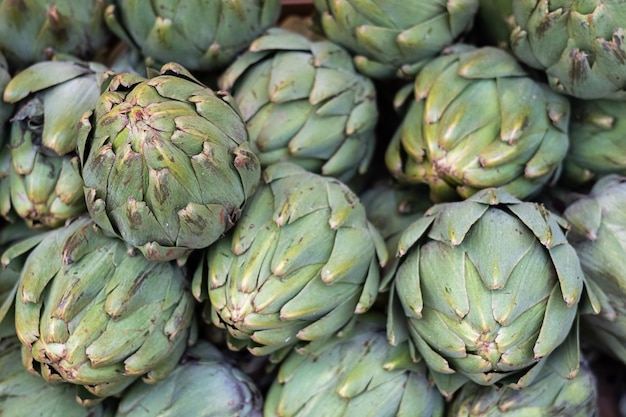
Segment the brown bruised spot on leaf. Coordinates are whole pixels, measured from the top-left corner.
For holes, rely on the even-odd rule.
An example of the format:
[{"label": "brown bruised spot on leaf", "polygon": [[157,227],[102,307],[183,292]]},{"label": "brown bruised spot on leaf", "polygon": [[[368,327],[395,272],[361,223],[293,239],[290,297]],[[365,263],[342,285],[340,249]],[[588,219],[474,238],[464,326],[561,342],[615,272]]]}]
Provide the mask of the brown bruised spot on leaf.
[{"label": "brown bruised spot on leaf", "polygon": [[570,54],[570,58],[572,59],[572,64],[570,70],[570,77],[574,83],[581,83],[585,81],[588,77],[588,58],[589,58],[588,54],[578,49],[574,49]]},{"label": "brown bruised spot on leaf", "polygon": [[244,168],[247,170],[254,170],[257,168],[256,159],[255,155],[251,152],[244,150],[239,149],[235,151],[234,167],[239,168]]}]

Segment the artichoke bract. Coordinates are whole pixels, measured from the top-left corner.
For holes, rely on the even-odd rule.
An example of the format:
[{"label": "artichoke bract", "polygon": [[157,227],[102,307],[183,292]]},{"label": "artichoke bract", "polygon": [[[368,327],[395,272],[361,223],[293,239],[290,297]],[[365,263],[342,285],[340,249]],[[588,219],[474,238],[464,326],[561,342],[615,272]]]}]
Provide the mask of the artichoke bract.
[{"label": "artichoke bract", "polygon": [[623,300],[626,295],[626,219],[623,208],[626,203],[626,176],[609,175],[596,182],[589,193],[568,204],[563,215],[571,224],[571,230],[568,236],[580,259],[581,265],[589,283],[598,286],[605,294],[612,309],[605,309],[606,314],[581,316],[586,330],[593,336],[585,338],[590,345],[601,348],[606,352],[626,363],[626,307]]},{"label": "artichoke bract", "polygon": [[322,342],[311,344],[304,354],[293,352],[281,363],[278,373],[267,395],[264,410],[264,417],[319,417],[438,417],[443,416],[444,399],[428,379],[426,365],[412,363],[407,344],[391,347],[386,340],[384,318],[380,316],[372,316],[368,313],[358,319],[353,328],[337,336]]},{"label": "artichoke bract", "polygon": [[[7,122],[8,122],[13,113],[14,106],[12,103],[8,103],[3,100],[0,100],[0,146],[4,146],[9,131]],[[0,51],[0,92],[3,92],[11,79],[11,75],[9,71],[8,64],[4,55]]]},{"label": "artichoke bract", "polygon": [[550,86],[560,93],[583,99],[603,99],[626,100],[626,45],[624,41],[626,30],[626,5],[621,1],[611,0],[607,1],[593,0],[587,1],[565,0],[552,1],[540,0],[513,1],[513,12],[515,28],[511,34],[510,41],[512,50],[519,60],[532,67],[545,71]]},{"label": "artichoke bract", "polygon": [[413,78],[426,62],[438,55],[445,47],[451,44],[471,28],[478,6],[478,0],[455,0],[444,2],[436,0],[315,0],[314,5],[319,15],[324,34],[331,40],[349,49],[354,55],[355,66],[361,72],[373,78]]},{"label": "artichoke bract", "polygon": [[[83,216],[66,226],[49,231],[28,254],[21,272],[15,307],[15,319],[17,335],[23,344],[22,359],[25,368],[51,382],[67,382],[77,385],[78,396],[87,404],[100,398],[118,394],[139,377],[151,382],[162,380],[174,369],[188,343],[195,302],[187,284],[182,268],[170,262],[151,262],[139,254],[133,255],[121,240],[103,235],[88,216]],[[2,257],[3,265],[9,264],[18,252],[17,244]]]},{"label": "artichoke bract", "polygon": [[87,209],[94,220],[107,234],[120,237],[152,260],[184,259],[192,250],[207,247],[233,226],[248,198],[254,191],[260,179],[260,162],[249,147],[246,127],[229,94],[215,92],[202,84],[180,65],[172,63],[163,66],[160,73],[147,79],[131,73],[121,73],[112,78],[108,88],[100,97],[94,113],[83,116],[79,139],[79,150]]},{"label": "artichoke bract", "polygon": [[257,37],[265,30],[277,22],[281,8],[281,0],[200,0],[196,1],[162,0],[148,2],[141,0],[122,0],[107,8],[105,18],[107,24],[114,33],[127,44],[140,51],[149,65],[160,65],[174,61],[192,71],[214,71],[227,65]]},{"label": "artichoke bract", "polygon": [[590,184],[602,177],[612,174],[626,175],[626,102],[606,100],[572,100],[572,116],[570,126],[570,148],[563,162],[562,180],[572,185],[585,185]]},{"label": "artichoke bract", "polygon": [[537,376],[533,383],[522,389],[517,389],[511,386],[495,387],[486,387],[475,384],[467,384],[455,396],[447,412],[447,417],[541,417],[545,416],[584,417],[599,416],[598,395],[595,376],[585,361],[581,361],[581,366],[574,375],[563,374],[558,366],[551,366],[552,358],[550,358]]},{"label": "artichoke bract", "polygon": [[407,112],[387,148],[385,158],[387,166],[392,175],[402,182],[412,184],[427,183],[431,190],[431,198],[436,202],[466,198],[484,188],[500,187],[520,199],[529,197],[558,176],[560,167],[568,149],[568,127],[570,116],[570,105],[567,99],[529,77],[511,54],[493,47],[478,48],[468,45],[456,45],[425,66],[413,82],[414,99],[410,98],[410,86],[399,91],[397,101],[411,100]]},{"label": "artichoke bract", "polygon": [[13,69],[22,68],[39,61],[44,61],[50,53],[67,53],[83,59],[91,59],[99,48],[103,47],[108,41],[111,35],[104,22],[103,15],[110,0],[88,0],[84,1],[64,0],[46,0],[20,1],[4,0],[0,2],[0,49],[6,56]]},{"label": "artichoke bract", "polygon": [[11,417],[53,416],[78,417],[102,417],[110,415],[102,404],[91,407],[84,407],[76,401],[74,387],[68,384],[51,384],[30,373],[22,366],[20,348],[21,344],[17,338],[0,340],[0,415]]},{"label": "artichoke bract", "polygon": [[356,72],[348,52],[338,45],[325,40],[312,41],[301,35],[284,29],[273,28],[254,41],[247,52],[240,56],[220,77],[220,88],[231,92],[240,110],[248,128],[251,143],[264,167],[278,161],[290,161],[298,164],[313,172],[336,177],[345,182],[367,171],[376,145],[375,130],[378,118],[375,87],[371,80]]},{"label": "artichoke bract", "polygon": [[[522,202],[500,189],[486,189],[461,202],[436,204],[421,218],[408,227],[399,240],[398,254],[401,258],[391,286],[391,296],[398,299],[390,301],[388,329],[393,343],[397,343],[407,336],[432,371],[439,388],[447,395],[468,379],[482,385],[491,385],[507,377],[522,380],[523,376],[564,342],[574,323],[583,290],[583,274],[576,252],[566,239],[564,221],[538,203]],[[400,329],[406,325],[404,333]]]},{"label": "artichoke bract", "polygon": [[249,377],[228,360],[226,356],[215,347],[206,341],[199,340],[195,345],[187,349],[179,364],[164,381],[154,384],[147,384],[142,381],[135,382],[122,396],[115,417],[150,417],[154,416],[167,417],[191,416],[196,417],[261,417],[263,401],[260,391]]},{"label": "artichoke bract", "polygon": [[365,210],[358,198],[346,185],[335,179],[308,172],[293,163],[283,162],[271,165],[264,172],[264,181],[244,210],[240,219],[228,235],[208,248],[204,260],[197,269],[193,279],[193,292],[198,300],[209,299],[207,319],[228,331],[230,348],[236,349],[246,348],[255,355],[272,354],[272,360],[279,360],[293,347],[330,336],[350,323],[357,313],[366,312],[376,299],[380,279],[380,268],[387,260],[387,251],[381,235],[367,220]]}]

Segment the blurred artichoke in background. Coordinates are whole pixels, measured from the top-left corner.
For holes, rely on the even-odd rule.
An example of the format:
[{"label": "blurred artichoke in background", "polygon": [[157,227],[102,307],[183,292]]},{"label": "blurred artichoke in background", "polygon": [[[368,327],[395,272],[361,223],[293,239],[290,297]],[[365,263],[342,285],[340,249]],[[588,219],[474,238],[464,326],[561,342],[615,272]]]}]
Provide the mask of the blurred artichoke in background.
[{"label": "blurred artichoke in background", "polygon": [[330,40],[343,46],[353,52],[355,65],[359,71],[373,78],[412,78],[424,65],[471,28],[478,6],[478,0],[453,0],[445,2],[437,0],[316,0],[314,4],[320,19],[323,32]]},{"label": "blurred artichoke in background", "polygon": [[490,385],[508,377],[522,386],[533,378],[523,379],[524,374],[563,343],[574,323],[583,289],[583,274],[575,251],[565,237],[565,222],[539,204],[521,201],[502,190],[486,189],[461,202],[438,204],[429,209],[423,218],[416,221],[401,235],[397,254],[402,257],[391,287],[391,296],[398,298],[400,305],[390,302],[388,329],[394,344],[402,341],[407,332],[412,343],[429,366],[440,389],[447,395],[469,380],[482,385]]},{"label": "blurred artichoke in background", "polygon": [[76,154],[79,121],[83,114],[94,109],[100,93],[101,83],[108,69],[97,62],[63,61],[46,61],[33,64],[19,73],[9,82],[4,91],[4,101],[17,104],[17,109],[11,120],[9,151],[5,175],[0,181],[1,215],[10,219],[14,212],[34,228],[52,228],[60,226],[67,220],[86,211],[83,189],[83,183]]},{"label": "blurred artichoke in background", "polygon": [[67,384],[51,384],[39,377],[31,374],[22,366],[20,350],[21,344],[17,338],[0,340],[0,415],[7,417],[61,416],[68,417],[102,417],[110,415],[102,404],[87,408],[76,402],[74,386]]},{"label": "blurred artichoke in background", "polygon": [[278,161],[290,161],[302,166],[310,171],[336,177],[345,182],[367,171],[376,145],[375,130],[378,118],[376,103],[376,91],[372,81],[356,72],[349,54],[341,47],[329,41],[312,41],[301,35],[282,29],[274,28],[253,42],[248,51],[237,59],[223,74],[220,80],[220,88],[232,93],[248,129],[251,143],[264,167]]},{"label": "blurred artichoke in background", "polygon": [[570,126],[570,148],[564,160],[562,178],[567,184],[581,186],[590,184],[602,177],[611,174],[626,175],[626,102],[620,102],[608,100],[572,100],[572,116]]},{"label": "blurred artichoke in background", "polygon": [[606,314],[582,317],[585,328],[591,335],[584,340],[592,346],[601,348],[606,352],[626,363],[626,306],[623,301],[626,296],[626,217],[623,212],[626,202],[626,177],[615,175],[609,175],[597,181],[588,195],[583,195],[568,205],[563,215],[572,225],[568,237],[577,253],[583,270],[590,284],[598,286],[608,298],[608,303],[612,309],[606,309]]},{"label": "blurred artichoke in background", "polygon": [[208,342],[198,340],[198,343],[186,351],[179,364],[164,381],[154,384],[147,384],[142,381],[137,381],[123,394],[115,417],[179,417],[183,416],[196,417],[261,417],[263,399],[258,389],[249,377],[228,360],[226,356]]},{"label": "blurred artichoke in background", "polygon": [[512,386],[486,387],[475,384],[467,384],[458,393],[453,400],[448,410],[447,417],[542,417],[546,416],[573,417],[593,417],[599,415],[598,400],[598,393],[596,385],[596,380],[592,371],[585,361],[581,361],[581,367],[573,374],[564,373],[557,358],[554,358],[555,352],[547,360],[534,381],[523,389],[518,389]]},{"label": "blurred artichoke in background", "polygon": [[111,0],[1,0],[0,5],[0,51],[5,54],[12,70],[20,69],[36,62],[45,61],[53,53],[67,53],[83,59],[92,59],[98,49],[104,46],[110,38],[110,33],[106,26],[103,18],[104,12]]},{"label": "blurred artichoke in background", "polygon": [[[9,136],[8,132],[9,130],[7,122],[8,122],[13,113],[14,107],[13,103],[8,103],[3,100],[0,100],[0,147],[4,147],[6,138]],[[9,71],[8,64],[4,55],[0,51],[0,92],[3,92],[11,79],[11,75]]]},{"label": "blurred artichoke in background", "polygon": [[[68,382],[79,385],[78,395],[87,405],[104,397],[118,394],[139,377],[151,382],[163,380],[176,365],[187,345],[194,306],[194,301],[181,268],[169,262],[151,262],[140,255],[133,256],[121,240],[104,236],[87,215],[64,227],[55,229],[42,235],[40,241],[28,255],[21,273],[15,308],[15,323],[17,334],[23,345],[23,363],[29,371],[42,375],[48,382]],[[2,263],[6,265],[23,252],[30,250],[32,238],[27,244],[18,243],[3,254]]]},{"label": "blurred artichoke in background", "polygon": [[230,347],[234,349],[246,348],[255,355],[271,354],[277,362],[294,347],[331,336],[351,322],[355,314],[367,311],[375,301],[380,279],[380,267],[387,261],[387,252],[381,235],[367,220],[365,210],[358,198],[347,186],[335,179],[311,173],[292,163],[282,162],[271,165],[264,172],[264,183],[255,194],[231,233],[208,248],[205,261],[197,270],[193,280],[193,293],[199,301],[209,297],[210,304],[206,319],[228,330]]},{"label": "blurred artichoke in background", "polygon": [[278,374],[267,395],[264,411],[264,417],[403,417],[443,417],[444,399],[428,379],[426,366],[412,362],[407,344],[391,347],[386,341],[384,317],[367,314],[358,318],[354,327],[328,340],[311,344],[302,355],[293,351],[281,364]]},{"label": "blurred artichoke in background", "polygon": [[626,3],[620,0],[527,0],[513,2],[514,28],[510,40],[512,50],[519,60],[532,67],[546,72],[550,86],[557,92],[583,99],[603,99],[626,100],[626,44],[625,40],[626,24]]},{"label": "blurred artichoke in background", "polygon": [[[431,198],[436,202],[466,198],[484,188],[501,187],[518,198],[526,199],[556,177],[569,145],[568,130],[570,107],[568,100],[530,78],[513,56],[494,47],[477,48],[469,45],[457,45],[424,67],[415,80],[413,92],[415,97],[386,151],[386,164],[392,174],[403,183],[427,183],[431,190]],[[402,102],[409,90],[405,88],[398,93],[398,101]]]},{"label": "blurred artichoke in background", "polygon": [[152,260],[184,259],[192,250],[207,247],[220,237],[236,222],[246,201],[254,191],[260,179],[260,163],[249,147],[246,127],[230,95],[215,92],[202,84],[178,64],[172,63],[162,67],[161,72],[148,79],[129,73],[121,73],[112,78],[107,90],[103,93],[93,114],[84,116],[80,130],[79,153],[85,187],[86,204],[92,219],[108,234],[120,237]]},{"label": "blurred artichoke in background", "polygon": [[139,50],[145,58],[148,65],[160,65],[173,61],[192,71],[213,71],[227,65],[257,37],[265,30],[277,22],[281,8],[281,0],[160,0],[154,1],[132,0],[122,0],[107,8],[105,19],[110,29],[127,44]]}]

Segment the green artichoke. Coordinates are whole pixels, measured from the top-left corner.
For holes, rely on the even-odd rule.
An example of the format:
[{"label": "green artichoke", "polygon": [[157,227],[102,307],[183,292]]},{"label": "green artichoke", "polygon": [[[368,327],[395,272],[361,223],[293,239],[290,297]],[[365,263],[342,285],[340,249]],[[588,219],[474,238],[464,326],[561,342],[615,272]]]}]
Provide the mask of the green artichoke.
[{"label": "green artichoke", "polygon": [[152,260],[184,259],[192,250],[207,247],[232,227],[260,180],[260,163],[249,147],[246,127],[229,94],[215,92],[202,84],[178,64],[172,63],[162,67],[160,74],[148,79],[129,73],[121,73],[112,78],[108,88],[101,96],[94,112],[83,117],[79,135],[79,150],[87,208],[92,218],[107,234],[120,237]]},{"label": "green artichoke", "polygon": [[310,345],[304,354],[292,352],[280,366],[278,374],[267,395],[264,410],[264,417],[319,417],[439,417],[443,415],[444,399],[428,379],[426,365],[413,363],[406,344],[393,347],[386,342],[384,318],[368,314],[358,319],[354,327],[333,338]]},{"label": "green artichoke", "polygon": [[154,1],[130,0],[121,0],[106,9],[105,19],[110,29],[127,44],[139,50],[149,65],[159,65],[173,61],[192,71],[213,71],[226,66],[258,36],[265,30],[277,22],[281,8],[281,0],[160,0]]},{"label": "green artichoke", "polygon": [[579,186],[591,184],[604,176],[612,174],[626,175],[626,121],[626,102],[622,102],[607,100],[572,100],[572,116],[570,126],[570,148],[563,162],[563,168],[562,179],[569,184]]},{"label": "green artichoke", "polygon": [[247,52],[239,57],[223,74],[220,80],[220,88],[231,92],[241,112],[250,134],[250,141],[264,167],[278,161],[292,161],[313,172],[336,177],[345,183],[356,175],[365,173],[371,161],[376,143],[375,132],[378,116],[375,87],[371,80],[355,72],[349,53],[338,45],[326,40],[312,41],[301,35],[284,29],[274,28],[254,41]]},{"label": "green artichoke", "polygon": [[513,29],[514,18],[513,17],[513,0],[479,0],[479,6],[474,27],[475,31],[480,33],[478,34],[484,38],[482,40],[487,42],[491,45],[497,46],[503,49],[508,49],[510,36]]},{"label": "green artichoke", "polygon": [[[17,334],[23,345],[23,363],[29,371],[42,375],[48,382],[67,382],[78,385],[78,396],[88,404],[104,397],[118,394],[138,378],[151,382],[163,380],[176,365],[187,344],[195,304],[181,268],[169,262],[151,262],[141,255],[133,255],[121,240],[103,235],[88,216],[84,216],[65,226],[45,233],[32,251],[28,254],[21,272],[15,307],[15,323]],[[3,254],[3,265],[9,264],[16,256],[31,248],[32,239],[17,244]]]},{"label": "green artichoke", "polygon": [[[413,86],[414,98],[386,151],[386,165],[392,174],[403,183],[427,183],[431,190],[431,198],[437,202],[466,198],[484,188],[501,187],[516,197],[524,199],[539,191],[543,186],[555,178],[568,149],[569,101],[543,85],[532,80],[513,57],[506,52],[493,47],[476,48],[468,45],[457,45],[425,66],[416,78]],[[399,103],[410,90],[403,89],[398,94]]]},{"label": "green artichoke", "polygon": [[511,35],[510,42],[512,50],[519,60],[532,67],[546,72],[550,86],[557,92],[583,99],[601,99],[626,100],[626,44],[625,40],[626,26],[626,4],[620,0],[526,0],[513,2],[514,29]]},{"label": "green artichoke", "polygon": [[166,379],[156,384],[147,384],[142,381],[137,381],[123,394],[117,410],[116,417],[178,417],[182,416],[205,417],[261,417],[263,399],[258,389],[249,377],[228,360],[228,358],[210,343],[200,340],[186,351],[179,364]]},{"label": "green artichoke", "polygon": [[447,417],[541,417],[548,416],[571,417],[593,417],[599,415],[598,400],[598,394],[595,376],[585,361],[581,361],[581,367],[573,374],[563,373],[559,363],[552,356],[556,354],[550,356],[532,384],[520,389],[511,386],[493,387],[486,387],[475,384],[467,384],[455,396],[447,412]]},{"label": "green artichoke", "polygon": [[4,53],[13,69],[23,68],[36,62],[43,61],[52,53],[67,53],[83,59],[91,59],[99,48],[103,47],[110,39],[110,34],[103,20],[104,11],[111,0],[88,0],[84,1],[64,0],[1,0],[0,5],[0,51]]},{"label": "green artichoke", "polygon": [[[3,100],[0,100],[0,147],[5,146],[5,141],[8,136],[8,127],[7,123],[12,115],[13,114],[14,106],[12,103],[8,103]],[[11,79],[11,75],[9,71],[8,64],[4,55],[0,51],[0,92],[3,92]]]},{"label": "green artichoke", "polygon": [[582,317],[585,328],[592,336],[585,339],[592,345],[599,347],[626,363],[626,306],[624,302],[626,295],[626,221],[623,208],[626,203],[626,177],[615,175],[609,175],[597,181],[589,193],[568,204],[563,215],[572,225],[568,237],[577,253],[583,270],[590,284],[598,286],[608,298],[607,302],[611,308],[605,309],[606,314],[594,315],[586,315]]},{"label": "green artichoke", "polygon": [[4,417],[62,416],[67,417],[103,417],[109,414],[106,407],[101,404],[87,408],[78,403],[75,398],[75,392],[72,386],[68,384],[50,384],[39,377],[33,375],[24,369],[21,362],[20,343],[17,338],[0,341],[0,414]]},{"label": "green artichoke", "polygon": [[359,71],[373,78],[412,78],[424,65],[471,28],[478,6],[478,0],[453,0],[445,2],[437,0],[316,0],[314,4],[320,19],[324,34],[332,41],[345,47],[354,53],[354,63]]},{"label": "green artichoke", "polygon": [[381,235],[367,220],[365,210],[358,198],[346,185],[335,179],[308,172],[293,163],[282,162],[271,165],[264,172],[264,183],[258,190],[229,235],[209,247],[203,262],[196,270],[192,286],[195,297],[201,301],[209,297],[210,310],[206,318],[229,332],[229,342],[232,349],[246,348],[255,355],[272,354],[272,360],[279,361],[292,347],[328,337],[348,325],[356,315],[368,310],[376,299],[380,278],[380,267],[386,263],[387,251]]},{"label": "green artichoke", "polygon": [[399,343],[406,337],[407,330],[411,342],[429,366],[440,389],[447,395],[469,380],[482,385],[491,385],[505,378],[522,381],[523,376],[564,342],[576,318],[583,288],[583,273],[575,251],[566,238],[564,221],[537,203],[523,202],[500,189],[485,189],[464,201],[434,205],[423,217],[410,225],[402,235],[398,247],[398,255],[401,259],[392,283],[390,303],[388,328],[391,343]]}]

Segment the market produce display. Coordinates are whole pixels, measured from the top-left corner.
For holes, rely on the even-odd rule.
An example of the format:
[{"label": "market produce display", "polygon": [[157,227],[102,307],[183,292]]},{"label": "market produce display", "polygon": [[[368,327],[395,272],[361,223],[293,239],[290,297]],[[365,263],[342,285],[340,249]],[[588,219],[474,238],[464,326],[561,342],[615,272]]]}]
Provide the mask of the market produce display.
[{"label": "market produce display", "polygon": [[619,0],[192,0],[0,0],[0,416],[378,417],[626,417],[626,48],[626,3]]}]

